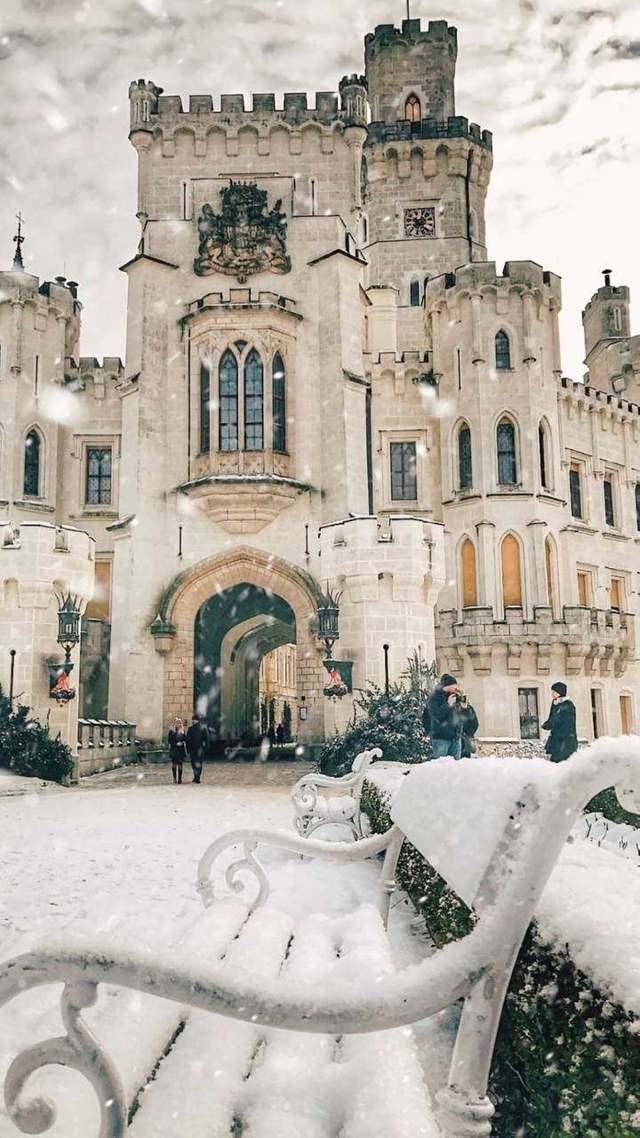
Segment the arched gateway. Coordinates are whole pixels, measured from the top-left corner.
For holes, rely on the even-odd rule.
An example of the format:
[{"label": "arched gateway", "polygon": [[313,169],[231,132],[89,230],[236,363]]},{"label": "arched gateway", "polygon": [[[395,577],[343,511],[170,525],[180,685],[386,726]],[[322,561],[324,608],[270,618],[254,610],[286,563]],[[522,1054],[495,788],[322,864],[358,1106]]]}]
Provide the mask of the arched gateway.
[{"label": "arched gateway", "polygon": [[221,670],[237,652],[246,659],[257,658],[278,645],[295,642],[298,704],[307,708],[307,717],[298,720],[297,736],[308,743],[323,739],[322,690],[324,671],[313,627],[322,590],[308,573],[276,557],[248,547],[239,547],[229,552],[203,561],[180,574],[166,591],[155,624],[156,647],[166,655],[164,669],[164,721],[190,714],[194,706],[205,713],[220,734],[240,734],[241,724],[248,726],[255,713],[252,706],[239,706],[231,684],[225,684]]}]

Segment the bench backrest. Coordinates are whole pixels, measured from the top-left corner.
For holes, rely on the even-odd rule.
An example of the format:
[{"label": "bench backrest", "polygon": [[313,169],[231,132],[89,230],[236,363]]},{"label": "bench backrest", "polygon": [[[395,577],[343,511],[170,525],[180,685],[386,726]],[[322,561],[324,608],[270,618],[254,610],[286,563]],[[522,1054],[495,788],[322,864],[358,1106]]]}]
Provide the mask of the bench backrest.
[{"label": "bench backrest", "polygon": [[[495,855],[500,850],[502,857],[509,854],[509,845],[515,845],[519,837],[519,827],[528,815],[536,814],[544,803],[560,793],[563,777],[562,766],[542,759],[490,758],[474,758],[459,760],[443,758],[414,767],[407,775],[392,804],[391,817],[408,839],[466,904],[472,907]],[[510,839],[509,820],[517,815],[518,819]]]}]

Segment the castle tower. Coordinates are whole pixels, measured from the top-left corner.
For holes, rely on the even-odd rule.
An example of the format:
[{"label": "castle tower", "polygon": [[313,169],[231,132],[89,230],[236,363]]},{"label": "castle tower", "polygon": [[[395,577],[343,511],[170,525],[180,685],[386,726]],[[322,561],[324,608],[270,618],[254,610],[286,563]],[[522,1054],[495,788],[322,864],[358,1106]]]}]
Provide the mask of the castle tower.
[{"label": "castle tower", "polygon": [[588,370],[584,380],[590,387],[609,392],[614,391],[619,394],[625,392],[628,398],[637,400],[640,393],[639,381],[640,367],[640,345],[637,337],[630,338],[630,293],[628,287],[611,284],[611,270],[603,270],[604,283],[593,295],[583,311],[582,315],[585,343],[585,363]]},{"label": "castle tower", "polygon": [[365,150],[365,203],[370,285],[397,287],[400,305],[418,305],[422,298],[425,280],[473,260],[486,260],[485,231],[485,201],[492,163],[492,135],[455,113],[454,81],[457,52],[457,32],[444,21],[432,21],[424,31],[419,20],[405,20],[400,28],[381,24],[365,40],[366,77],[372,118]]}]

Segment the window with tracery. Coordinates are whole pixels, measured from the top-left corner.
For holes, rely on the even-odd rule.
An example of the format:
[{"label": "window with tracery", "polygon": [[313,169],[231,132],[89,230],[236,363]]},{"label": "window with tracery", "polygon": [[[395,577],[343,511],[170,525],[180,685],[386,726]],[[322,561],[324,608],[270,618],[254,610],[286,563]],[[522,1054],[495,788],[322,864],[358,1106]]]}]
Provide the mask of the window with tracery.
[{"label": "window with tracery", "polygon": [[210,418],[211,380],[211,368],[210,363],[206,360],[202,360],[200,368],[200,453],[209,453],[211,441]]},{"label": "window with tracery", "polygon": [[244,448],[249,451],[262,450],[264,446],[264,427],[263,364],[257,351],[252,348],[247,357],[244,369]]},{"label": "window with tracery", "polygon": [[284,361],[280,353],[276,353],[273,360],[272,369],[272,395],[273,417],[273,449],[283,453],[286,449],[286,381]]},{"label": "window with tracery", "polygon": [[238,365],[235,355],[228,349],[222,356],[219,367],[219,447],[221,451],[234,451],[238,449]]},{"label": "window with tracery", "polygon": [[411,122],[420,122],[422,117],[421,110],[421,104],[420,100],[416,94],[412,92],[407,99],[405,105],[405,118]]},{"label": "window with tracery", "polygon": [[496,334],[495,341],[495,358],[497,370],[506,370],[511,369],[511,365],[510,342],[507,333],[501,330]]},{"label": "window with tracery", "polygon": [[498,484],[503,485],[516,485],[517,479],[516,444],[515,429],[513,424],[509,419],[504,419],[498,424],[497,432]]},{"label": "window with tracery", "polygon": [[97,448],[91,447],[87,449],[85,500],[85,505],[110,505],[112,498],[112,451],[110,447]]}]

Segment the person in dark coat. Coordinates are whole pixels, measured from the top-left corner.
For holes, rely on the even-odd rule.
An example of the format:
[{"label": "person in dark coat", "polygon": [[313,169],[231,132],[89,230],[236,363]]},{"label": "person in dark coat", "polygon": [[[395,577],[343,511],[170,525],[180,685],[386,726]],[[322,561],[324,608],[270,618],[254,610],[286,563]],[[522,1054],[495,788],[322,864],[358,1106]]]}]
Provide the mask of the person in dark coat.
[{"label": "person in dark coat", "polygon": [[193,772],[193,782],[200,784],[203,765],[209,743],[209,737],[207,729],[201,722],[200,716],[195,713],[192,717],[192,722],[186,734],[186,748],[190,758]]},{"label": "person in dark coat", "polygon": [[175,718],[174,725],[168,732],[168,742],[172,767],[173,783],[182,784],[183,768],[183,763],[186,756],[186,733],[184,727],[183,719]]},{"label": "person in dark coat", "polygon": [[440,681],[431,694],[428,706],[432,750],[434,758],[451,756],[457,759],[461,758],[462,724],[462,717],[460,713],[460,698],[457,680],[449,674],[443,674]]},{"label": "person in dark coat", "polygon": [[474,738],[479,727],[479,723],[477,715],[472,705],[468,702],[466,694],[460,692],[459,701],[459,710],[462,721],[461,750],[461,758],[470,757],[476,750],[476,743]]},{"label": "person in dark coat", "polygon": [[545,745],[545,751],[555,763],[568,759],[577,749],[578,743],[576,729],[576,711],[575,706],[571,700],[567,698],[567,685],[559,681],[552,685],[553,696],[549,717],[542,727],[550,733]]}]

